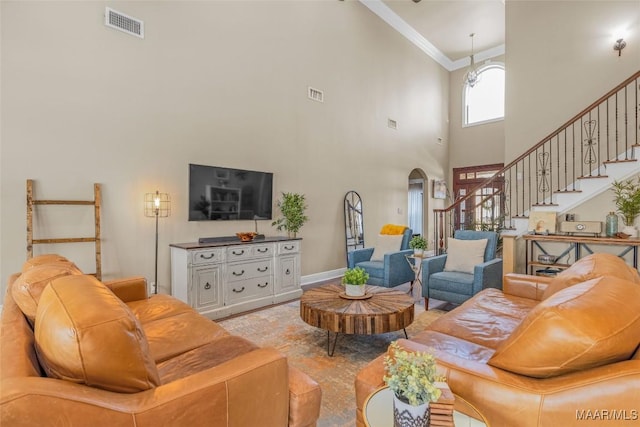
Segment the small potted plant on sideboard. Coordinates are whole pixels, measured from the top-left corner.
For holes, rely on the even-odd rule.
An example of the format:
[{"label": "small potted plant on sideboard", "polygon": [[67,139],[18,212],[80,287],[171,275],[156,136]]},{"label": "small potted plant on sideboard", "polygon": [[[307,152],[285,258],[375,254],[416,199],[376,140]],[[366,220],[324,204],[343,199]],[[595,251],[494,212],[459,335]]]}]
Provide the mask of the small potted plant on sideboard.
[{"label": "small potted plant on sideboard", "polygon": [[347,269],[343,277],[342,282],[345,286],[345,292],[347,296],[354,296],[356,297],[365,295],[365,288],[366,283],[369,278],[369,274],[365,270],[360,267],[356,267],[351,269]]},{"label": "small potted plant on sideboard", "polygon": [[282,214],[282,218],[279,218],[271,223],[279,230],[286,230],[289,236],[295,238],[300,228],[309,220],[305,213],[307,207],[306,202],[305,195],[296,193],[289,193],[283,192],[281,199],[277,201],[277,206],[280,210]]}]

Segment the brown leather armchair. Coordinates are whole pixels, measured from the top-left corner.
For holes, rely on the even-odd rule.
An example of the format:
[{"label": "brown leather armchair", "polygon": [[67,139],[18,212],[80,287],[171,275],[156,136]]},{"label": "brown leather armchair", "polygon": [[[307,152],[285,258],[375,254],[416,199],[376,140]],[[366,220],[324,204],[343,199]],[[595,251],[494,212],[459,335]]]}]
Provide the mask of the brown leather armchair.
[{"label": "brown leather armchair", "polygon": [[[400,342],[408,349],[430,351],[436,356],[439,372],[445,376],[452,391],[475,407],[493,426],[544,427],[599,426],[623,420],[631,425],[640,419],[640,280],[638,272],[613,255],[593,254],[580,260],[556,278],[511,274],[504,276],[503,291],[488,288],[430,324],[425,331]],[[374,390],[383,385],[383,355],[362,368],[356,377],[357,425],[363,426],[362,410],[365,399]],[[463,405],[459,410],[467,412]]]},{"label": "brown leather armchair", "polygon": [[191,426],[205,425],[228,426],[315,426],[319,415],[321,394],[318,384],[301,371],[289,366],[285,356],[271,348],[260,348],[245,339],[231,335],[214,322],[201,316],[185,304],[167,295],[146,296],[146,280],[138,278],[102,283],[91,276],[84,275],[71,263],[52,265],[35,260],[25,265],[22,274],[13,276],[4,303],[2,316],[0,370],[0,426],[88,425],[97,426]]}]

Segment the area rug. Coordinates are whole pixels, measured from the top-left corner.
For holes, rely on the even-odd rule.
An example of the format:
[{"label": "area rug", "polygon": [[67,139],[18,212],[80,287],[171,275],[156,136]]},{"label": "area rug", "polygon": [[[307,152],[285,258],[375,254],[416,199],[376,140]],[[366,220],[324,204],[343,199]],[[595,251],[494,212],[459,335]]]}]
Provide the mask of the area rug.
[{"label": "area rug", "polygon": [[[362,367],[385,351],[391,342],[405,336],[402,331],[376,335],[339,335],[333,358],[327,355],[327,332],[309,325],[302,321],[299,315],[299,300],[294,301],[218,322],[230,333],[244,337],[261,346],[273,347],[286,354],[291,364],[309,375],[319,383],[323,393],[319,427],[351,427],[355,425],[355,397],[354,382],[356,374]],[[406,329],[409,337],[421,331],[431,322],[445,312],[437,309],[425,312],[423,305],[416,304],[415,321]]]}]

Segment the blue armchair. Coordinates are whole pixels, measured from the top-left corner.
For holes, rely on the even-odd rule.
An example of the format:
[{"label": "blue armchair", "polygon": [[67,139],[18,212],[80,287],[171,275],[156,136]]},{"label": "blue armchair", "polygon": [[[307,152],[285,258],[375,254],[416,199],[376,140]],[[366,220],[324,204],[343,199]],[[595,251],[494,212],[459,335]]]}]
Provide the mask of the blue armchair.
[{"label": "blue armchair", "polygon": [[496,232],[488,231],[456,230],[453,237],[458,240],[469,240],[488,239],[484,254],[484,262],[473,267],[473,274],[467,272],[453,271],[444,271],[447,254],[424,259],[422,267],[422,294],[425,300],[425,309],[428,309],[428,299],[432,298],[457,304],[461,304],[483,289],[490,287],[502,289],[502,279],[503,263],[501,258],[496,258],[497,245],[499,236]]},{"label": "blue armchair", "polygon": [[400,251],[385,253],[383,261],[371,260],[375,248],[365,248],[352,251],[347,254],[348,264],[348,268],[361,267],[369,274],[369,279],[367,283],[371,285],[391,288],[407,282],[412,282],[415,278],[415,274],[406,259],[405,255],[409,255],[413,253],[413,249],[409,249],[409,242],[412,236],[412,229],[406,228],[403,233]]}]

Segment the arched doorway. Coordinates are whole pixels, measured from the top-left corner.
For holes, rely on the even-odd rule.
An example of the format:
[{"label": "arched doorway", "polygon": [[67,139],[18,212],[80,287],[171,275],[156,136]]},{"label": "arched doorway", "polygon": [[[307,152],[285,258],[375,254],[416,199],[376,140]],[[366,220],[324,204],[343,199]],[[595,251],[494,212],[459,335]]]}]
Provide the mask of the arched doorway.
[{"label": "arched doorway", "polygon": [[422,169],[416,168],[411,171],[408,177],[408,224],[415,234],[421,235],[429,240],[428,227],[428,177]]}]

